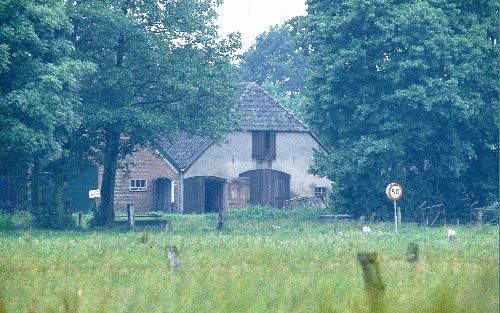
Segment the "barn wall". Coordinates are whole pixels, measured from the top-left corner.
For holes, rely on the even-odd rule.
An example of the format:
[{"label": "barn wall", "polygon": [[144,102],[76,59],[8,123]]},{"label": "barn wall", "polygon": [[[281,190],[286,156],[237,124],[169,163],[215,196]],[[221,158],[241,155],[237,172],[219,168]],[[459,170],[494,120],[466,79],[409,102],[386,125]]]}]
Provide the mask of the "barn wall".
[{"label": "barn wall", "polygon": [[[154,180],[157,178],[168,178],[172,180],[178,180],[178,173],[155,151],[149,148],[146,148],[134,153],[126,158],[122,163],[121,169],[117,169],[115,184],[115,196],[114,203],[115,211],[119,211],[126,212],[126,207],[127,203],[134,203],[134,207],[136,212],[150,211],[154,209]],[[147,191],[129,191],[129,179],[147,179]],[[101,185],[102,175],[102,167],[99,171],[99,189]],[[179,199],[176,193],[175,199]]]},{"label": "barn wall", "polygon": [[266,168],[282,171],[291,175],[290,184],[291,197],[310,195],[314,195],[314,187],[326,187],[330,190],[330,181],[326,179],[317,177],[308,173],[307,170],[312,162],[313,156],[313,148],[319,148],[319,145],[309,133],[287,132],[278,132],[276,136],[276,160],[271,162],[269,161],[260,161],[252,160],[252,132],[234,132],[227,135],[226,142],[219,145],[212,145],[189,169],[185,174],[185,178],[196,176],[214,176],[229,179],[237,177],[242,173],[250,170]]}]

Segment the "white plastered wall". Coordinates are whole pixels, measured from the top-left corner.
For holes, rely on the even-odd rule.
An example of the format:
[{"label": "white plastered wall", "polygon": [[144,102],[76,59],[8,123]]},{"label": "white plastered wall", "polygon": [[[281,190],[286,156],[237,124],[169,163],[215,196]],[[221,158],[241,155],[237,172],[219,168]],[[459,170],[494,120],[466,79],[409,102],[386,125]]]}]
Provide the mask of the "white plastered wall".
[{"label": "white plastered wall", "polygon": [[226,137],[226,141],[218,145],[212,145],[186,172],[184,178],[196,176],[214,176],[226,179],[238,177],[242,173],[250,170],[262,168],[268,168],[281,171],[291,175],[290,184],[291,197],[306,196],[314,195],[314,187],[326,187],[329,192],[332,183],[329,180],[312,175],[307,172],[313,159],[313,149],[320,149],[318,142],[314,139],[310,133],[304,132],[278,132],[276,136],[276,160],[269,164],[258,162],[252,159],[252,136],[251,132],[232,132]]}]

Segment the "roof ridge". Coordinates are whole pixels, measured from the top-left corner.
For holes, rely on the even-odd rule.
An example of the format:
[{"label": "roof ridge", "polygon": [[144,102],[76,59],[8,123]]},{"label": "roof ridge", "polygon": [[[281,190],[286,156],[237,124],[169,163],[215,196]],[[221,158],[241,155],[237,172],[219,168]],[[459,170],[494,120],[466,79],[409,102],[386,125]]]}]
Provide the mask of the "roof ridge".
[{"label": "roof ridge", "polygon": [[[257,117],[257,124],[252,124],[256,121],[255,119],[245,120],[238,126],[246,130],[256,130],[264,128],[277,128],[276,131],[310,131],[308,124],[298,117],[281,103],[277,100],[266,90],[261,86],[255,82],[242,82],[238,84],[242,89],[238,99],[238,103],[232,110],[235,112],[249,110],[253,111],[252,106],[255,105],[253,101],[256,95],[262,97],[263,101],[261,100],[259,105],[262,109],[267,106],[270,110],[266,111],[271,114],[271,119],[268,119],[267,122],[272,122],[265,127],[266,119],[266,115],[260,115],[261,118]],[[250,116],[256,117],[253,113]]]}]

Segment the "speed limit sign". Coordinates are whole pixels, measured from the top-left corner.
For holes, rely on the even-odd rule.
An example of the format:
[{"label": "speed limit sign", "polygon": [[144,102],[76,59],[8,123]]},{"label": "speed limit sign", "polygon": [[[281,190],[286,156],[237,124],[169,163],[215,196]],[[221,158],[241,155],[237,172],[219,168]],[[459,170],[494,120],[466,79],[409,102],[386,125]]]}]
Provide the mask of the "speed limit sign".
[{"label": "speed limit sign", "polygon": [[403,189],[401,185],[397,183],[392,183],[386,186],[386,194],[388,198],[394,202],[394,214],[395,232],[398,233],[397,211],[396,202],[398,200],[402,197],[403,193]]},{"label": "speed limit sign", "polygon": [[399,200],[403,195],[403,189],[401,185],[397,183],[392,183],[386,186],[386,194],[389,199],[395,201]]}]

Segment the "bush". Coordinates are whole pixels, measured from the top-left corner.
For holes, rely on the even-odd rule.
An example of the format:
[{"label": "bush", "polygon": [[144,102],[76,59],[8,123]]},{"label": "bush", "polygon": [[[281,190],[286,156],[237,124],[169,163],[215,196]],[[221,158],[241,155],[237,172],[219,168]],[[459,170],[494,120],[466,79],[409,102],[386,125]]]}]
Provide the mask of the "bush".
[{"label": "bush", "polygon": [[0,214],[0,230],[4,230],[23,229],[30,228],[32,225],[32,215],[26,211],[22,211],[14,214]]},{"label": "bush", "polygon": [[46,206],[42,206],[37,210],[33,210],[32,214],[35,226],[39,228],[46,229],[66,229],[75,225],[72,219],[71,214],[67,213],[63,214],[59,214],[53,207],[44,205]]}]

